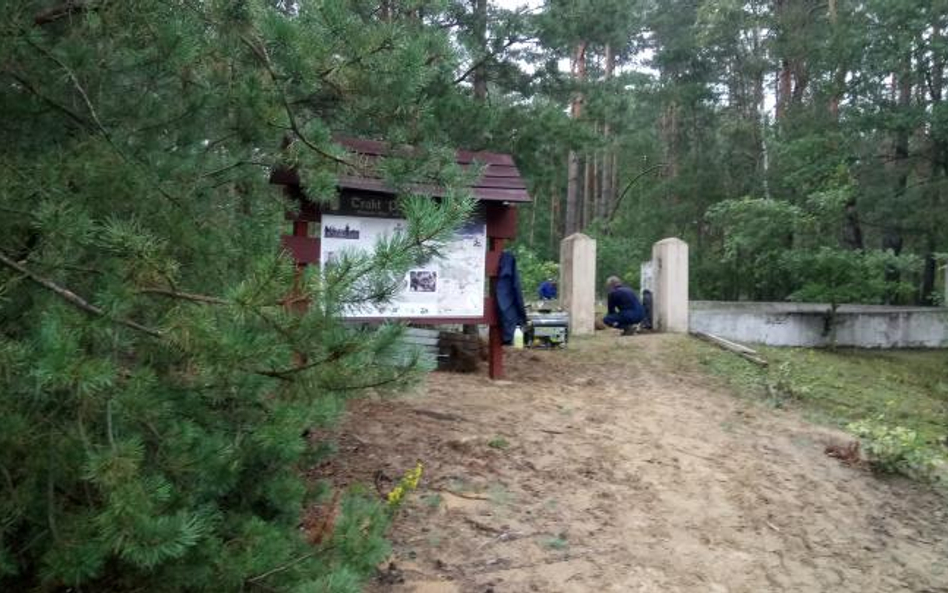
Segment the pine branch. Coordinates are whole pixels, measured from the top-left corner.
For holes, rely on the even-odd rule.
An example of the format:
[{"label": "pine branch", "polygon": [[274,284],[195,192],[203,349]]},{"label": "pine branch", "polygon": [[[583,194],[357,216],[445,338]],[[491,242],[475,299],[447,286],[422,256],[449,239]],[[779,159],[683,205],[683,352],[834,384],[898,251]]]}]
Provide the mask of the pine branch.
[{"label": "pine branch", "polygon": [[83,118],[67,107],[42,94],[29,80],[8,68],[4,68],[4,72],[21,85],[25,89],[44,103],[55,110],[60,112],[83,128],[89,126],[89,123]]},{"label": "pine branch", "polygon": [[[138,159],[132,159],[123,152],[113,140],[110,134],[101,121],[95,108],[84,88],[75,73],[51,51],[33,42],[28,36],[24,36],[25,42],[59,66],[66,74],[81,97],[92,119],[95,128],[104,138],[108,144],[121,159],[132,166],[136,165],[151,173],[146,163]],[[156,183],[154,187],[161,195],[177,206],[181,207],[181,202]]]},{"label": "pine branch", "polygon": [[72,16],[73,14],[81,12],[94,7],[87,3],[80,0],[68,0],[65,2],[37,13],[34,17],[34,25],[41,26]]},{"label": "pine branch", "polygon": [[308,363],[288,369],[267,371],[255,371],[257,374],[288,381],[292,380],[292,375],[326,364],[337,361],[344,357],[356,351],[356,348],[350,344],[317,361]]},{"label": "pine branch", "polygon": [[60,67],[67,75],[76,91],[78,92],[88,110],[93,122],[98,130],[113,148],[115,147],[110,135],[102,123],[87,93],[74,72],[61,60],[53,53],[40,45],[33,42],[28,36],[24,36],[26,43],[41,53]]},{"label": "pine branch", "polygon": [[306,554],[288,563],[273,569],[257,576],[248,579],[248,583],[258,584],[258,581],[262,580],[269,576],[286,570],[314,556],[318,551],[314,551]]},{"label": "pine branch", "polygon": [[457,85],[467,79],[475,70],[484,65],[490,60],[494,58],[515,44],[521,42],[527,41],[527,38],[520,38],[515,36],[511,38],[499,48],[488,53],[474,63],[460,76],[454,80],[453,84]]},{"label": "pine branch", "polygon": [[285,91],[281,85],[281,77],[276,71],[265,49],[256,44],[246,36],[242,34],[239,39],[245,44],[264,66],[280,95],[281,102],[293,132],[305,145],[323,158],[348,167],[356,168],[354,164],[329,153],[312,143],[301,130],[286,95]]},{"label": "pine branch", "polygon": [[416,369],[413,367],[409,367],[391,377],[374,382],[357,385],[329,386],[328,389],[335,391],[350,391],[363,390],[380,387],[396,383],[403,379]]},{"label": "pine branch", "polygon": [[622,193],[618,197],[612,210],[608,217],[607,221],[611,221],[615,216],[623,199],[629,190],[633,187],[636,182],[647,174],[655,170],[669,166],[665,163],[660,163],[655,165],[654,165],[641,172],[628,183]]},{"label": "pine branch", "polygon": [[37,274],[0,252],[0,264],[16,271],[38,284],[49,290],[67,302],[79,309],[91,315],[105,318],[115,323],[161,339],[164,335],[159,331],[145,326],[131,320],[111,317],[106,312],[87,301],[70,290],[59,285],[48,279]]},{"label": "pine branch", "polygon": [[224,305],[231,305],[231,302],[221,298],[212,296],[178,291],[174,290],[154,287],[148,287],[137,290],[141,294],[152,294],[177,299],[207,304]]}]

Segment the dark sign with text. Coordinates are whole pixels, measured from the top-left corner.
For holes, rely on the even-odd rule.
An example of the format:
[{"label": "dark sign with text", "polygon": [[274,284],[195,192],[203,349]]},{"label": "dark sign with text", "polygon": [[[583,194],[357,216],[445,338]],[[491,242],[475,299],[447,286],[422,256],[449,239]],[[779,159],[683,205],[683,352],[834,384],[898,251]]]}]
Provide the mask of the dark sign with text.
[{"label": "dark sign with text", "polygon": [[364,194],[344,193],[338,197],[338,202],[322,209],[326,213],[350,216],[382,218],[402,218],[396,199],[392,197]]}]

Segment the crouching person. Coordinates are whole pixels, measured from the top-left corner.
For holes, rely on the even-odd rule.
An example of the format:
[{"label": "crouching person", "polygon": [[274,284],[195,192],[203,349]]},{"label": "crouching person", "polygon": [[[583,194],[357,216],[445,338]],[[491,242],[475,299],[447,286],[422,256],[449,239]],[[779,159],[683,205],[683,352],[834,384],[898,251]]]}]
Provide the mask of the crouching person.
[{"label": "crouching person", "polygon": [[608,293],[608,311],[602,320],[605,325],[623,330],[624,335],[634,334],[634,326],[642,322],[645,317],[645,311],[636,293],[630,288],[624,285],[618,277],[612,276],[607,279],[606,285]]}]

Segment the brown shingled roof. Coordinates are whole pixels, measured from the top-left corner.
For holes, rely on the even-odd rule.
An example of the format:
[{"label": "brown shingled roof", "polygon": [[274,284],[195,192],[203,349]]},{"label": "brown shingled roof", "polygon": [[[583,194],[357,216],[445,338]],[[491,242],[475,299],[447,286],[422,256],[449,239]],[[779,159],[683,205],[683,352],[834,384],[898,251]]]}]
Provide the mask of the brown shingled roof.
[{"label": "brown shingled roof", "polygon": [[[473,152],[458,150],[456,154],[457,163],[462,166],[476,164],[484,168],[482,175],[471,187],[474,198],[484,201],[531,202],[524,182],[511,156],[506,154],[483,152]],[[334,137],[335,142],[357,156],[361,165],[358,171],[348,171],[338,177],[339,188],[388,193],[394,193],[394,189],[389,186],[375,172],[374,162],[392,152],[391,147],[383,142],[344,137]],[[288,185],[299,185],[299,180],[295,172],[275,171],[270,182]],[[445,189],[436,185],[420,184],[413,187],[415,191],[434,196],[445,196]]]}]

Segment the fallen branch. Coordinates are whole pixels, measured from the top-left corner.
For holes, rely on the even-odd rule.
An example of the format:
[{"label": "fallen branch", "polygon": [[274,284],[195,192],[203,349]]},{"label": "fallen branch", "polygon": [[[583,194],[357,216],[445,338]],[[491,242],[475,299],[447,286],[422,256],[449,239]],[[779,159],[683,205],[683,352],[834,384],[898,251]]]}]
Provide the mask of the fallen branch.
[{"label": "fallen branch", "polygon": [[444,413],[435,411],[416,408],[410,408],[411,411],[416,414],[429,417],[437,420],[461,422],[467,421],[464,418],[453,414]]},{"label": "fallen branch", "polygon": [[768,361],[763,358],[754,350],[742,345],[714,335],[694,330],[691,334],[698,338],[713,344],[725,350],[732,352],[753,363],[763,367],[768,367]]},{"label": "fallen branch", "polygon": [[465,494],[443,488],[437,489],[437,491],[449,494],[453,496],[461,498],[470,500],[483,501],[489,501],[490,497],[482,495],[472,494]]},{"label": "fallen branch", "polygon": [[0,252],[0,263],[20,273],[36,283],[42,286],[77,308],[89,314],[108,319],[114,323],[142,332],[157,338],[164,337],[161,332],[130,320],[111,317],[106,312],[87,301],[70,290],[57,284],[52,281],[33,272],[4,254]]}]

